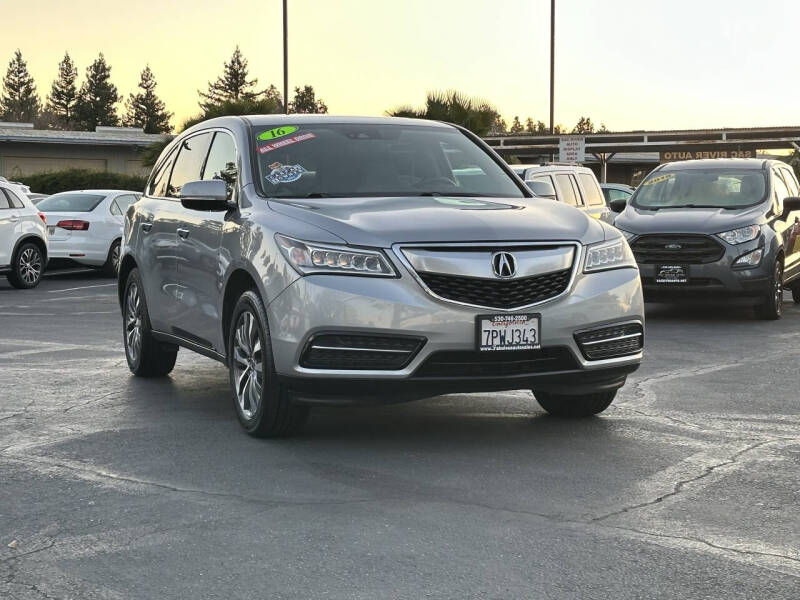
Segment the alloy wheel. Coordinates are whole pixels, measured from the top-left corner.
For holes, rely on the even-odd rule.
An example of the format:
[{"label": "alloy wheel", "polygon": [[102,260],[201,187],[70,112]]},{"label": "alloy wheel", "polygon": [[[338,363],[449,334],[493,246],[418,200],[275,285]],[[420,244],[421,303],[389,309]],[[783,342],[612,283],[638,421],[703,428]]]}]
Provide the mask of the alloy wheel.
[{"label": "alloy wheel", "polygon": [[264,380],[264,355],[261,335],[254,316],[249,310],[244,310],[237,319],[234,336],[232,357],[233,361],[232,365],[236,395],[240,411],[243,417],[249,421],[255,416],[261,401],[262,388]]},{"label": "alloy wheel", "polygon": [[111,263],[113,268],[115,272],[119,273],[120,259],[120,246],[117,242],[112,248],[111,255]]},{"label": "alloy wheel", "polygon": [[782,311],[783,297],[783,265],[778,261],[775,266],[774,281],[774,296],[775,310],[778,315],[780,315]]},{"label": "alloy wheel", "polygon": [[37,282],[41,274],[42,268],[42,259],[40,251],[34,247],[26,247],[20,255],[19,262],[19,271],[20,277],[26,285],[32,286]]},{"label": "alloy wheel", "polygon": [[129,286],[126,300],[125,321],[125,337],[129,355],[134,364],[141,353],[142,339],[142,315],[141,296],[136,283],[132,282]]}]

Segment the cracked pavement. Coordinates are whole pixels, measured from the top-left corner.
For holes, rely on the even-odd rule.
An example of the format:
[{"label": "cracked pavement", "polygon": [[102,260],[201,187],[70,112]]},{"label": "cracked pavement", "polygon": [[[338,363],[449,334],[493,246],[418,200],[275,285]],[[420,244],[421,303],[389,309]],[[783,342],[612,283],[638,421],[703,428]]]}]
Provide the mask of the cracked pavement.
[{"label": "cracked pavement", "polygon": [[527,391],[447,396],[402,405],[316,409],[302,437],[277,441],[251,439],[239,431],[223,365],[181,350],[173,376],[160,381],[132,379],[124,361],[114,283],[92,272],[51,273],[35,291],[19,291],[0,285],[0,599],[268,598],[396,599],[617,598],[797,598],[800,594],[800,404],[796,381],[800,354],[800,308],[788,302],[781,322],[756,321],[746,308],[649,305],[645,362],[603,416],[578,422],[548,418]]}]

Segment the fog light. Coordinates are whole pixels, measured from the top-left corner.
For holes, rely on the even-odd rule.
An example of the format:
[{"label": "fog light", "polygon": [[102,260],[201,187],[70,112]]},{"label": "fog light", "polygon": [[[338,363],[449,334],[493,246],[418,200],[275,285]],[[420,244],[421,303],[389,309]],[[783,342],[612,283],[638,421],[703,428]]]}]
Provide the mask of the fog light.
[{"label": "fog light", "polygon": [[763,248],[759,248],[736,259],[733,265],[735,267],[753,267],[758,266],[762,258],[763,254]]}]

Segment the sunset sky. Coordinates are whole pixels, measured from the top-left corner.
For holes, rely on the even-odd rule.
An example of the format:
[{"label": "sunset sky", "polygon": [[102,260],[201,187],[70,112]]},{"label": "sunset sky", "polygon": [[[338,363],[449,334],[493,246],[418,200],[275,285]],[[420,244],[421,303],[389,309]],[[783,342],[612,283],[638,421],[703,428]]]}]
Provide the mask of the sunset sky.
[{"label": "sunset sky", "polygon": [[[772,0],[557,0],[556,121],[570,127],[584,114],[614,130],[800,124],[800,87],[794,61],[800,2]],[[334,114],[378,115],[400,104],[421,104],[427,91],[453,88],[491,101],[509,122],[516,115],[548,121],[549,0],[289,0],[290,38],[290,86],[312,84]],[[217,76],[237,43],[249,61],[251,76],[259,78],[259,86],[282,85],[282,45],[281,0],[140,0],[123,2],[88,0],[0,0],[3,28],[0,56],[1,72],[17,47],[21,49],[43,97],[47,94],[65,50],[69,51],[83,76],[86,66],[102,51],[112,67],[112,79],[125,96],[135,88],[140,70],[149,62],[159,82],[158,92],[175,114],[173,125],[197,112],[197,91]]]}]

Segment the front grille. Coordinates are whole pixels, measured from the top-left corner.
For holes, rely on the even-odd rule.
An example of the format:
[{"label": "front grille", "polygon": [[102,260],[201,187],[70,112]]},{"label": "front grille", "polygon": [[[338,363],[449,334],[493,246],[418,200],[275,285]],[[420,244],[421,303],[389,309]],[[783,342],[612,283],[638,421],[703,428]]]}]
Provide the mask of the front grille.
[{"label": "front grille", "polygon": [[588,360],[598,360],[625,356],[639,353],[643,347],[643,326],[638,323],[627,323],[604,327],[576,333],[574,337],[584,357]]},{"label": "front grille", "polygon": [[567,348],[543,348],[534,350],[489,352],[471,351],[439,351],[431,354],[413,375],[418,378],[440,378],[497,377],[531,375],[542,373],[574,370],[578,368],[575,358]]},{"label": "front grille", "polygon": [[473,305],[509,309],[529,305],[558,296],[566,290],[570,279],[571,268],[549,273],[517,279],[489,279],[422,272],[417,273],[427,287],[439,297],[450,300]]},{"label": "front grille", "polygon": [[300,360],[300,366],[307,368],[347,370],[398,370],[404,368],[413,358],[425,343],[425,338],[406,336],[362,335],[354,334],[322,334],[314,337],[308,342]]},{"label": "front grille", "polygon": [[724,255],[724,247],[709,236],[701,235],[671,234],[661,234],[657,235],[643,235],[634,240],[631,246],[638,264],[696,264],[716,262]]}]

